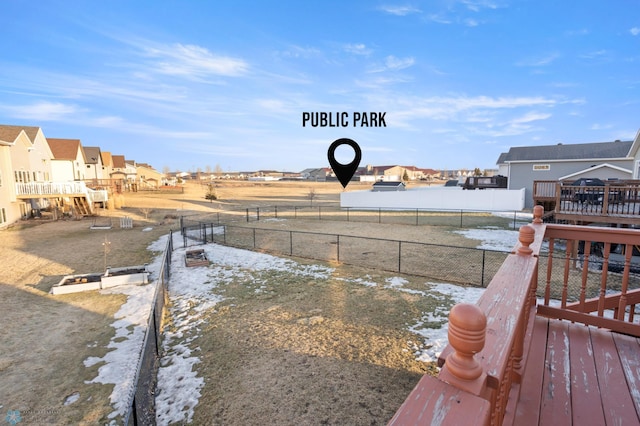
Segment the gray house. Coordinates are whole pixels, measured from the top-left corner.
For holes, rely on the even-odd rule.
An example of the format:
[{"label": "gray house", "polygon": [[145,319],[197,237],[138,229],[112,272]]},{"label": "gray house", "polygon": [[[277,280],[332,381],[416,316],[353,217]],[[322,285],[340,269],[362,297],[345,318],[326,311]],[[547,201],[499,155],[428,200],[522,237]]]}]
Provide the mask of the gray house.
[{"label": "gray house", "polygon": [[533,181],[542,181],[575,180],[583,177],[598,178],[603,180],[612,179],[632,179],[637,174],[640,160],[640,142],[637,135],[635,141],[621,141],[578,144],[562,144],[542,146],[513,147],[506,153],[501,154],[497,163],[501,173],[508,177],[508,189],[518,189],[525,188],[525,208],[533,208]]}]

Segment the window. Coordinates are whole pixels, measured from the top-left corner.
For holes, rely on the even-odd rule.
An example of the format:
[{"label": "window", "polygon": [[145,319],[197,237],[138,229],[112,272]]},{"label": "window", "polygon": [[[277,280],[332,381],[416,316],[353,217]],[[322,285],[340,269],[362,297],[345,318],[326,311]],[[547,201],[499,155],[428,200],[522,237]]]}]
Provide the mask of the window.
[{"label": "window", "polygon": [[550,169],[550,164],[534,164],[533,167],[533,171],[549,171]]},{"label": "window", "polygon": [[7,219],[6,218],[6,212],[5,208],[1,208],[0,213],[0,224],[2,224],[6,223]]}]

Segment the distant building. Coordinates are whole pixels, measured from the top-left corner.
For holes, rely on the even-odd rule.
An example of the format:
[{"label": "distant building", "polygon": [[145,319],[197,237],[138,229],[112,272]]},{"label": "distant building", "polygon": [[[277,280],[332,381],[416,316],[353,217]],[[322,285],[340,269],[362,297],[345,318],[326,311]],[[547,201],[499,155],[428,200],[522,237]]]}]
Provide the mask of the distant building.
[{"label": "distant building", "polygon": [[[500,173],[508,177],[508,189],[518,189],[525,188],[525,208],[533,208],[533,181],[555,181],[582,177],[599,178],[603,180],[612,179],[631,179],[633,175],[634,161],[632,150],[633,141],[615,141],[609,142],[574,144],[562,144],[538,146],[513,147],[506,153],[502,153],[497,160]],[[638,137],[636,137],[636,147],[638,144]]]},{"label": "distant building", "polygon": [[91,179],[98,180],[103,179],[103,171],[104,169],[102,161],[102,157],[101,152],[99,147],[83,147],[84,152],[86,161],[86,179]]},{"label": "distant building", "polygon": [[379,181],[374,183],[372,189],[373,192],[402,191],[405,191],[406,189],[404,182],[400,181]]},{"label": "distant building", "polygon": [[36,198],[20,198],[16,188],[19,184],[29,184],[33,182],[51,182],[51,160],[53,155],[42,131],[39,127],[0,125],[0,228],[5,227],[29,215],[33,207],[43,207],[47,200]]},{"label": "distant building", "polygon": [[52,170],[53,181],[78,181],[86,179],[86,167],[87,160],[80,140],[74,139],[47,138],[47,141],[53,154],[51,171]]}]

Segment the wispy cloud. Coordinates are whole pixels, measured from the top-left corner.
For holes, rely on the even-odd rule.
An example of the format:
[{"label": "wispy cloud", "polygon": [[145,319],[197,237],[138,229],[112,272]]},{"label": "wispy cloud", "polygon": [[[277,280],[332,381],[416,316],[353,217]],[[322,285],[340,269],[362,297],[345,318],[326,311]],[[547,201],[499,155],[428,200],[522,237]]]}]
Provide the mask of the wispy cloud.
[{"label": "wispy cloud", "polygon": [[385,58],[382,64],[378,63],[371,67],[368,73],[379,73],[389,71],[397,71],[411,67],[415,64],[415,60],[413,57],[399,58],[393,55],[390,55]]},{"label": "wispy cloud", "polygon": [[440,13],[435,13],[431,14],[427,14],[426,18],[428,20],[436,23],[448,25],[453,23],[453,20]]},{"label": "wispy cloud", "polygon": [[347,52],[351,54],[367,56],[371,54],[373,51],[372,49],[367,47],[365,44],[361,43],[356,43],[354,44],[347,44],[343,46],[344,50]]},{"label": "wispy cloud", "polygon": [[387,69],[393,70],[397,70],[404,69],[410,67],[415,63],[415,59],[412,57],[402,58],[398,58],[392,55],[385,57],[385,65]]},{"label": "wispy cloud", "polygon": [[583,29],[573,30],[568,30],[564,33],[568,36],[584,36],[589,34],[590,32],[588,29],[584,28]]},{"label": "wispy cloud", "polygon": [[159,45],[155,47],[148,46],[145,51],[145,55],[157,61],[155,63],[157,72],[170,75],[198,78],[198,79],[209,76],[218,76],[235,77],[243,75],[248,71],[249,67],[248,63],[244,60],[228,56],[216,55],[205,48],[200,46],[176,43],[169,45]]},{"label": "wispy cloud", "polygon": [[545,120],[553,116],[549,113],[543,113],[531,111],[519,117],[514,118],[511,122],[514,123],[527,123],[535,121]]},{"label": "wispy cloud", "polygon": [[541,67],[549,65],[559,58],[561,54],[555,53],[551,53],[546,55],[537,57],[532,57],[524,59],[516,63],[517,66],[534,67]]},{"label": "wispy cloud", "polygon": [[66,104],[59,102],[40,101],[32,104],[24,105],[17,105],[2,107],[0,109],[5,110],[5,114],[12,116],[13,118],[37,121],[58,121],[78,113],[78,108],[74,105]]},{"label": "wispy cloud", "polygon": [[382,5],[378,9],[386,13],[398,16],[404,16],[412,14],[421,13],[421,10],[412,6],[404,5]]},{"label": "wispy cloud", "polygon": [[638,36],[640,33],[640,27],[634,27],[629,30],[629,32],[634,36]]},{"label": "wispy cloud", "polygon": [[286,50],[278,52],[278,55],[283,57],[298,58],[311,58],[320,56],[321,52],[319,49],[311,47],[304,47],[296,45],[290,45]]},{"label": "wispy cloud", "polygon": [[594,123],[590,128],[592,130],[607,130],[613,128],[613,125],[607,124]]},{"label": "wispy cloud", "polygon": [[448,122],[457,124],[458,130],[465,129],[462,133],[475,134],[492,137],[511,136],[527,133],[540,129],[533,124],[553,117],[547,109],[563,104],[579,104],[582,100],[572,100],[543,97],[524,97],[454,96],[452,97],[407,97],[401,98],[388,108],[388,116],[393,118],[393,125],[407,129],[420,128],[424,126],[425,120],[433,120],[435,124]]},{"label": "wispy cloud", "polygon": [[581,58],[586,59],[596,59],[603,58],[608,53],[607,50],[601,49],[602,50],[593,51],[585,53],[580,55]]},{"label": "wispy cloud", "polygon": [[500,6],[496,2],[488,0],[462,0],[461,3],[466,6],[466,8],[472,11],[477,12],[481,11],[483,9],[496,9]]}]

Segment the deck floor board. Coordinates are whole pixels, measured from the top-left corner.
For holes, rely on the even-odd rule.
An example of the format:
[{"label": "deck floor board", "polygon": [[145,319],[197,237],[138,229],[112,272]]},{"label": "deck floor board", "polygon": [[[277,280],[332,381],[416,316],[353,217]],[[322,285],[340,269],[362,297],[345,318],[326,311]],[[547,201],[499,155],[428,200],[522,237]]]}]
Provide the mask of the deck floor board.
[{"label": "deck floor board", "polygon": [[640,425],[640,339],[565,321],[538,317],[535,324],[529,353],[513,424],[532,425]]}]

